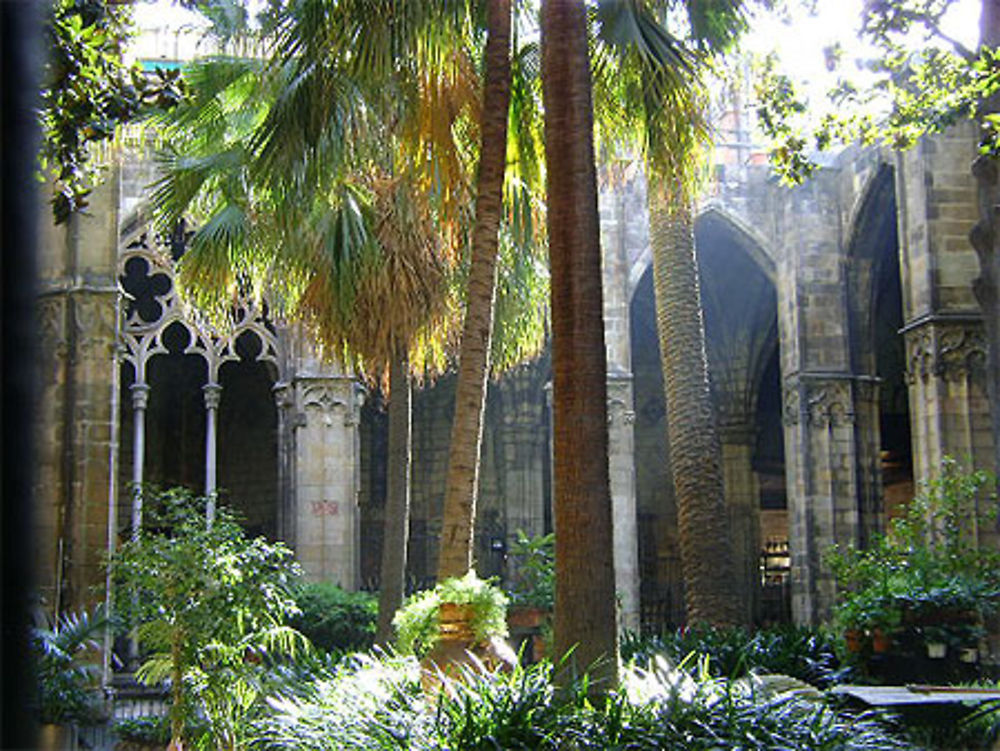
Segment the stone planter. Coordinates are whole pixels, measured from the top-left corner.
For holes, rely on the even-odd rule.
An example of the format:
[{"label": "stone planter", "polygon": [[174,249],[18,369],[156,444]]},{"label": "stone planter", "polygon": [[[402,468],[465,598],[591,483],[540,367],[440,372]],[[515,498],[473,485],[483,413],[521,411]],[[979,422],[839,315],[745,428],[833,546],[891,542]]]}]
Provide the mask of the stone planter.
[{"label": "stone planter", "polygon": [[38,737],[39,751],[73,751],[77,745],[77,734],[75,726],[71,725],[51,724],[43,724],[39,729]]},{"label": "stone planter", "polygon": [[546,619],[550,614],[549,610],[541,608],[528,606],[518,606],[510,609],[508,613],[507,620],[509,628],[513,631],[518,630],[538,629],[542,627]]}]

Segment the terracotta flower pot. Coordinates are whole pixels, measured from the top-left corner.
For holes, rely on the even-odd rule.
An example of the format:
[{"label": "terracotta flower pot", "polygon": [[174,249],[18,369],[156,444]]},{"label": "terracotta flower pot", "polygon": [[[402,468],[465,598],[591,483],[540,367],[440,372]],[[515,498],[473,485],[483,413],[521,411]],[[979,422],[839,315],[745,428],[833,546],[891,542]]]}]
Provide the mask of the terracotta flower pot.
[{"label": "terracotta flower pot", "polygon": [[855,654],[861,652],[864,642],[864,636],[863,632],[857,629],[849,629],[844,632],[844,639],[847,652]]},{"label": "terracotta flower pot", "polygon": [[872,633],[872,648],[874,653],[881,654],[889,652],[892,646],[893,640],[891,635],[880,628],[875,628]]},{"label": "terracotta flower pot", "polygon": [[550,612],[541,608],[525,606],[511,608],[508,613],[507,620],[510,629],[533,629],[541,627]]}]

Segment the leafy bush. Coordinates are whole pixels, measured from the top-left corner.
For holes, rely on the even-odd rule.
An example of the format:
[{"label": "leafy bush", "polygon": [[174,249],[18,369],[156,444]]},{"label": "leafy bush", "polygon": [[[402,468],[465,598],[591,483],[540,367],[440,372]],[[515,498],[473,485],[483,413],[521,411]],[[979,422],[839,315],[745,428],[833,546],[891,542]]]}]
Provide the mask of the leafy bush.
[{"label": "leafy bush", "polygon": [[841,667],[837,659],[832,637],[824,630],[788,625],[752,631],[739,627],[725,628],[702,625],[673,631],[657,637],[642,637],[627,633],[622,640],[622,655],[625,660],[634,660],[639,667],[647,667],[655,655],[661,655],[674,664],[695,665],[692,655],[703,658],[709,675],[718,678],[740,678],[752,672],[787,675],[822,687],[844,680],[849,670]]},{"label": "leafy bush", "polygon": [[301,583],[292,593],[300,613],[290,619],[289,624],[309,639],[314,646],[327,652],[338,653],[367,650],[372,646],[376,627],[377,599],[372,594],[364,592],[349,592],[330,582]]},{"label": "leafy bush", "polygon": [[395,615],[393,621],[397,636],[396,647],[401,654],[425,655],[435,645],[439,635],[438,615],[442,603],[466,604],[472,606],[473,613],[471,627],[476,641],[484,641],[492,637],[503,637],[507,636],[506,610],[508,601],[506,595],[490,580],[485,581],[478,578],[473,570],[463,577],[446,579],[431,590],[427,590],[413,594]]},{"label": "leafy bush", "polygon": [[297,611],[290,593],[291,582],[301,573],[285,545],[268,543],[264,538],[248,539],[227,508],[219,506],[213,521],[206,519],[207,499],[180,488],[162,492],[144,491],[144,523],[139,535],[122,545],[111,561],[118,611],[137,627],[138,639],[149,654],[135,676],[148,685],[170,680],[172,737],[177,743],[192,736],[192,721],[200,714],[208,719],[212,740],[218,747],[237,747],[250,719],[263,705],[262,678],[271,655],[292,652],[305,640],[283,621]]}]

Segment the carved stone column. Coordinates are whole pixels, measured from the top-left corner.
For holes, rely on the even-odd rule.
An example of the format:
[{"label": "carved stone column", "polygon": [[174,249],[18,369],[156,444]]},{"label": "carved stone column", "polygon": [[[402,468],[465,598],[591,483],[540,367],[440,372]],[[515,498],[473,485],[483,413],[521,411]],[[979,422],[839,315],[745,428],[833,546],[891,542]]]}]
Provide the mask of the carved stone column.
[{"label": "carved stone column", "polygon": [[205,472],[205,494],[208,499],[206,513],[210,522],[214,519],[216,508],[217,484],[217,422],[219,406],[221,402],[222,388],[218,383],[210,382],[202,387],[206,412]]},{"label": "carved stone column", "polygon": [[[986,345],[981,323],[975,316],[929,316],[913,323],[904,330],[905,337],[915,476],[919,478],[933,477],[945,456],[950,456],[966,465],[970,462],[977,468],[992,469],[994,451],[985,376]],[[997,542],[995,530],[984,530],[984,535]]]},{"label": "carved stone column", "polygon": [[824,560],[826,552],[834,545],[859,541],[863,524],[862,501],[859,497],[858,446],[856,431],[856,377],[827,373],[799,373],[786,378],[783,384],[787,482],[788,486],[791,566],[792,610],[796,622],[806,624],[829,620],[835,597],[834,580]]},{"label": "carved stone column", "polygon": [[291,458],[295,495],[294,542],[297,556],[310,579],[337,582],[352,590],[358,586],[358,539],[357,466],[359,459],[356,433],[359,419],[359,405],[355,395],[355,379],[344,376],[329,377],[309,375],[296,377],[293,382],[295,403],[294,426],[294,454]]},{"label": "carved stone column", "polygon": [[641,610],[640,598],[636,498],[633,379],[630,373],[609,373],[608,380],[609,457],[610,485],[614,518],[614,557],[616,588],[621,604],[621,626],[634,631],[639,631]]}]

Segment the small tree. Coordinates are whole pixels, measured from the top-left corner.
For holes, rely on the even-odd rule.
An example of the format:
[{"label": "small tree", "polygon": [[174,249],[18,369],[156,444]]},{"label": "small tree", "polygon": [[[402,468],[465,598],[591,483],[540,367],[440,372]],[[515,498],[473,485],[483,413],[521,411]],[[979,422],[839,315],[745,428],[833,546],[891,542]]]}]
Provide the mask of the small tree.
[{"label": "small tree", "polygon": [[227,508],[218,508],[213,522],[207,521],[205,511],[207,500],[181,488],[147,495],[143,530],[118,550],[111,563],[119,609],[137,629],[140,642],[149,653],[136,675],[146,685],[169,680],[172,700],[170,712],[172,747],[182,748],[186,724],[198,706],[209,720],[212,739],[218,748],[236,748],[247,715],[258,702],[261,661],[268,652],[292,652],[306,641],[283,621],[297,612],[290,588],[299,571],[290,550],[281,543],[271,544],[262,538],[248,539]]}]

